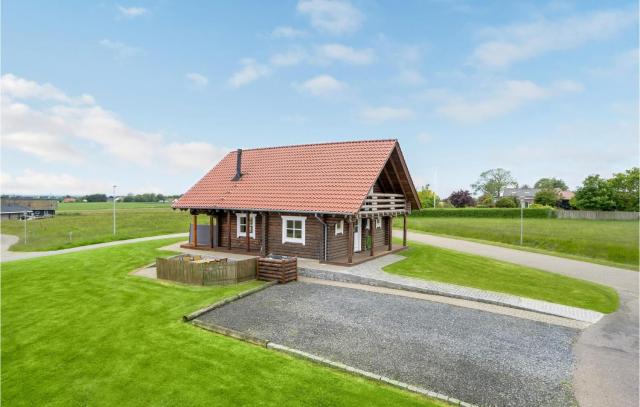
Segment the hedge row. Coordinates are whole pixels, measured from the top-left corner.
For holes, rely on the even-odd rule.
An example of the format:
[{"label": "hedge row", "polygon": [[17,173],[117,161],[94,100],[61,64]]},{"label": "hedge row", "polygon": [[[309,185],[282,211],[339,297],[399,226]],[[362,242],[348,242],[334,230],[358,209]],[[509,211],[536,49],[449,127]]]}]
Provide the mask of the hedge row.
[{"label": "hedge row", "polygon": [[[412,212],[411,217],[460,217],[483,218],[520,218],[520,208],[438,208],[434,209],[430,209],[424,209]],[[528,208],[524,210],[524,218],[551,218],[555,217],[555,213],[554,209],[548,208]]]}]

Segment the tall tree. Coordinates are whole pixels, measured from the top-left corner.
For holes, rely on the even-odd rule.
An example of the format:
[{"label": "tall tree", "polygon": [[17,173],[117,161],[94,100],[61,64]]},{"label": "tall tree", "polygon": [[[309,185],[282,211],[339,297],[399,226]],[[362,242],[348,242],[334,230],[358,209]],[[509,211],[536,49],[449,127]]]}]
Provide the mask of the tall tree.
[{"label": "tall tree", "polygon": [[639,211],[640,201],[640,168],[634,167],[622,173],[617,173],[610,179],[608,181],[613,191],[613,198],[616,204],[616,209],[624,211]]},{"label": "tall tree", "polygon": [[509,171],[502,168],[497,168],[485,171],[481,173],[479,178],[475,183],[471,185],[475,192],[482,192],[490,195],[497,199],[501,196],[505,188],[510,187],[517,187],[517,182],[516,180]]},{"label": "tall tree", "polygon": [[576,205],[579,209],[592,210],[601,210],[608,211],[616,209],[616,203],[614,199],[614,191],[610,183],[598,175],[591,175],[584,179],[582,186],[578,188],[575,195]]},{"label": "tall tree", "polygon": [[419,199],[423,208],[434,208],[434,197],[435,201],[436,207],[440,201],[439,196],[433,191],[429,189],[430,185],[428,184],[421,188],[418,192]]},{"label": "tall tree", "polygon": [[447,201],[457,208],[470,207],[475,206],[476,202],[474,198],[471,195],[469,191],[465,190],[460,190],[452,193],[447,199]]},{"label": "tall tree", "polygon": [[550,178],[542,178],[537,181],[534,185],[535,188],[542,189],[559,189],[563,191],[569,190],[567,184],[563,180],[556,178],[552,177]]}]

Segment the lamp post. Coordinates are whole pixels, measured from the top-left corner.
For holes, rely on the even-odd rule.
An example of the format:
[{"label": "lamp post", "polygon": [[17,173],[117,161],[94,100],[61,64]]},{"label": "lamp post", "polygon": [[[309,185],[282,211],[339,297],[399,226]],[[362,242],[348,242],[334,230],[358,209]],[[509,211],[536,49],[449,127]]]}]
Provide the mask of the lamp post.
[{"label": "lamp post", "polygon": [[523,243],[523,216],[525,203],[524,199],[521,199],[520,202],[520,210],[521,208],[520,215],[521,213],[520,220],[521,220],[520,225],[520,244],[522,247]]},{"label": "lamp post", "polygon": [[25,212],[23,213],[24,221],[24,243],[26,246],[27,242],[27,212]]},{"label": "lamp post", "polygon": [[116,201],[116,191],[117,185],[113,185],[113,234],[115,237],[116,233],[116,205],[115,207]]}]

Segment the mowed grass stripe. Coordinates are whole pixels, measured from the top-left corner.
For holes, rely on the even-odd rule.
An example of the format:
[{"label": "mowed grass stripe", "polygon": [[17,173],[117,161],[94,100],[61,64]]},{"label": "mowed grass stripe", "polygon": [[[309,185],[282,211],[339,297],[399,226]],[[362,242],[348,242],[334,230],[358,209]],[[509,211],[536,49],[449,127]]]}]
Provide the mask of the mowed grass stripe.
[{"label": "mowed grass stripe", "polygon": [[561,275],[488,258],[412,242],[408,250],[398,253],[407,259],[384,267],[385,271],[394,274],[498,292],[608,313],[616,311],[619,301],[617,293],[613,288],[602,285]]},{"label": "mowed grass stripe", "polygon": [[128,406],[154,405],[221,406],[254,405],[276,406],[289,405],[342,406],[368,405],[429,406],[441,405],[420,396],[229,338],[204,331],[181,321],[181,316],[206,305],[261,284],[257,282],[221,287],[194,287],[159,282],[129,275],[130,271],[150,262],[160,253],[156,249],[171,243],[176,239],[125,245],[51,257],[7,263],[2,265],[2,405],[15,406],[55,405]]},{"label": "mowed grass stripe", "polygon": [[[586,261],[595,261],[637,270],[639,262],[639,223],[634,221],[606,221],[559,219],[524,219],[524,247],[552,253],[557,253],[576,257]],[[479,218],[444,218],[408,217],[408,228],[423,232],[519,246],[520,240],[520,219]],[[401,221],[396,220],[396,227],[401,227]]]}]

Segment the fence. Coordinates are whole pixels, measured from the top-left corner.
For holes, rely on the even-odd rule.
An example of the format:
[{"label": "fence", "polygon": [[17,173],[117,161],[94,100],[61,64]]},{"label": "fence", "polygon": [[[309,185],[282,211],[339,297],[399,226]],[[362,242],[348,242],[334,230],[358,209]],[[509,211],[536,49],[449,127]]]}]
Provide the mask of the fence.
[{"label": "fence", "polygon": [[556,213],[557,218],[568,219],[578,219],[601,220],[640,220],[640,212],[597,211],[579,210],[557,210]]},{"label": "fence", "polygon": [[167,258],[156,258],[157,277],[160,279],[168,280],[197,285],[223,285],[234,284],[254,279],[256,278],[257,263],[257,259],[253,258],[235,261],[229,261],[226,259],[207,259],[200,256],[180,255]]}]

